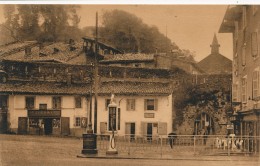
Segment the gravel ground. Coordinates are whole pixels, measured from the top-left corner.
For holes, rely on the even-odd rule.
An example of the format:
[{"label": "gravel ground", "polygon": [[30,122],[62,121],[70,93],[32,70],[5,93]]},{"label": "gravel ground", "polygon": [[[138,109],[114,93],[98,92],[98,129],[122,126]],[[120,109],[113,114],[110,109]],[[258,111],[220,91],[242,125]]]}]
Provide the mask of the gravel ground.
[{"label": "gravel ground", "polygon": [[[159,159],[161,155],[155,156],[153,160],[141,159],[128,159],[86,158],[78,158],[75,156],[80,155],[82,148],[82,139],[71,137],[64,137],[42,136],[20,135],[8,135],[0,134],[0,165],[41,165],[85,165],[112,165],[150,165],[148,166],[157,165],[172,165],[174,162],[174,166],[179,165],[183,166],[188,165],[197,166],[208,165],[217,165],[226,166],[224,165],[232,166],[247,165],[258,166],[260,165],[258,157],[240,156],[235,156],[231,157],[225,156],[224,157],[218,156],[213,156],[209,157],[201,156],[186,159],[185,156],[180,156],[171,160],[168,159],[164,160],[154,160],[155,158]],[[104,156],[104,152],[100,151],[98,155]]]}]

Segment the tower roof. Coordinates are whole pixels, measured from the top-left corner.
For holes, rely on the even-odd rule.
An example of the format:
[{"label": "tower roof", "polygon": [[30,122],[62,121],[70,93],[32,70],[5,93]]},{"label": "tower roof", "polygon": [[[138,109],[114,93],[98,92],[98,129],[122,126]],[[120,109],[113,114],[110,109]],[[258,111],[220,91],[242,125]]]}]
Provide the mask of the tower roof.
[{"label": "tower roof", "polygon": [[219,48],[220,46],[217,39],[216,34],[214,34],[213,40],[211,46],[210,44],[211,50],[211,54],[219,54]]}]

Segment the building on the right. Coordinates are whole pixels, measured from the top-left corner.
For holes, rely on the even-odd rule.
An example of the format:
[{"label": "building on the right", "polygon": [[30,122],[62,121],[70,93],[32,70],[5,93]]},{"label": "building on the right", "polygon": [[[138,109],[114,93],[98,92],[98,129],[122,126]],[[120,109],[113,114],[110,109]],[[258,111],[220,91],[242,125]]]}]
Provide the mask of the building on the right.
[{"label": "building on the right", "polygon": [[[232,80],[233,85],[232,88],[232,105],[233,111],[229,121],[233,122],[235,134],[241,135],[256,136],[260,136],[260,58],[259,52],[260,42],[259,38],[260,30],[260,5],[237,5],[235,6],[228,6],[221,25],[219,31],[221,33],[233,33],[233,57]],[[257,146],[259,152],[259,146]]]}]

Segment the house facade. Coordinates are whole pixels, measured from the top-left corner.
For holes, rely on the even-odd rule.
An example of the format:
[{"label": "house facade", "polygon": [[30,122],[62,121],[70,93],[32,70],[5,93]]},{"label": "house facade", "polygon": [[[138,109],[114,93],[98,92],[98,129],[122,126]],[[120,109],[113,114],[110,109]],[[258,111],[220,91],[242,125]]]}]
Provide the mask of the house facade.
[{"label": "house facade", "polygon": [[226,12],[219,30],[219,32],[224,33],[233,33],[233,58],[232,81],[233,85],[232,92],[232,97],[233,113],[231,119],[235,126],[235,134],[254,136],[260,136],[260,92],[259,90],[260,86],[260,82],[259,80],[260,76],[259,72],[260,66],[259,50],[260,44],[259,40],[260,26],[259,22],[260,18],[260,5],[238,5],[236,6],[229,6]]},{"label": "house facade", "polygon": [[[81,136],[86,130],[89,120],[90,111],[92,110],[92,126],[94,126],[94,92],[91,93],[92,72],[93,70],[91,65],[72,65],[63,63],[51,62],[44,62],[5,60],[1,60],[1,69],[4,73],[1,77],[5,77],[1,83],[0,89],[1,107],[1,132],[12,132],[20,134],[55,135],[66,135]],[[111,67],[103,68],[99,66],[99,73],[100,77],[97,83],[98,88],[97,95],[97,117],[96,122],[97,134],[108,134],[108,106],[111,93],[115,93],[118,115],[118,121],[117,130],[119,135],[129,134],[145,136],[150,135],[154,136],[159,134],[164,135],[172,131],[172,88],[171,83],[157,79],[152,81],[144,77],[143,73],[124,68],[124,70]],[[156,77],[153,71],[145,71]],[[117,70],[124,71],[120,76]],[[158,70],[157,75],[158,77],[162,72]],[[140,77],[136,78],[137,74]]]}]

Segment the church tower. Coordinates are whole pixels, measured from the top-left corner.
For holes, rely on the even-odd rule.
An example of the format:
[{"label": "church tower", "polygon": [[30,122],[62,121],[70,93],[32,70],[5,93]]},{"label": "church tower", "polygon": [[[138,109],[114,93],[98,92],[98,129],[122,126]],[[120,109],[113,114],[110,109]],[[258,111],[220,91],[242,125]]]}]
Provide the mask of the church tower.
[{"label": "church tower", "polygon": [[214,34],[213,40],[211,46],[210,44],[211,50],[211,54],[219,54],[219,48],[220,46],[217,39],[216,34]]}]

